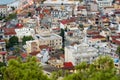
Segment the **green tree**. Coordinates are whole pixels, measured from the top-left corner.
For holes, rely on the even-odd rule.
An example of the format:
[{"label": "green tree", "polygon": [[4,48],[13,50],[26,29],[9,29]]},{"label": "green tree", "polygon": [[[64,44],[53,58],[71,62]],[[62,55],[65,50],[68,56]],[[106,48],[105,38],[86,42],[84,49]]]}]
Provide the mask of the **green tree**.
[{"label": "green tree", "polygon": [[116,52],[116,54],[118,54],[120,60],[120,46],[118,46]]},{"label": "green tree", "polygon": [[42,70],[42,68],[40,64],[35,61],[37,61],[35,57],[30,57],[25,61],[27,62],[22,62],[20,59],[16,60],[11,60],[8,62],[8,66],[7,67],[3,67],[2,69],[3,79],[6,80],[50,80],[47,76],[46,74],[45,76]]},{"label": "green tree", "polygon": [[[120,46],[118,46],[116,52],[117,55],[118,53],[119,59],[120,61]],[[120,67],[119,68],[119,75],[120,73]],[[120,65],[120,63],[118,64]]]},{"label": "green tree", "polygon": [[28,17],[31,17],[32,15],[32,13],[30,12],[28,12]]},{"label": "green tree", "polygon": [[60,35],[62,38],[62,47],[64,50],[65,43],[64,45],[65,39],[65,34],[64,29],[61,29],[61,31]]},{"label": "green tree", "polygon": [[18,37],[16,36],[12,36],[9,40],[8,46],[9,45],[12,47],[17,44],[18,44]]},{"label": "green tree", "polygon": [[50,78],[51,76],[51,80],[58,80],[59,77],[62,77],[63,73],[63,71],[61,70],[56,71],[58,72],[52,72],[52,76],[51,74]]},{"label": "green tree", "polygon": [[116,70],[114,66],[113,60],[109,57],[108,56],[106,57],[107,56],[104,56],[100,57],[91,64],[88,64],[85,62],[80,63],[76,68],[77,72],[72,74],[73,75],[70,75],[64,78],[64,80],[119,80],[116,74]]},{"label": "green tree", "polygon": [[19,46],[15,46],[14,48],[14,52],[13,50],[14,55],[19,56],[20,56],[20,52],[21,50]]},{"label": "green tree", "polygon": [[7,21],[17,18],[17,14],[15,13],[11,13],[13,14],[9,14],[6,18]]},{"label": "green tree", "polygon": [[74,0],[77,1],[82,2],[84,0]]},{"label": "green tree", "polygon": [[32,36],[24,36],[22,39],[22,43],[23,45],[26,44],[26,41],[34,40]]},{"label": "green tree", "polygon": [[84,28],[83,24],[79,24],[79,25],[78,27],[81,32],[82,30],[83,32]]},{"label": "green tree", "polygon": [[15,7],[11,7],[12,11],[16,10],[15,9]]}]

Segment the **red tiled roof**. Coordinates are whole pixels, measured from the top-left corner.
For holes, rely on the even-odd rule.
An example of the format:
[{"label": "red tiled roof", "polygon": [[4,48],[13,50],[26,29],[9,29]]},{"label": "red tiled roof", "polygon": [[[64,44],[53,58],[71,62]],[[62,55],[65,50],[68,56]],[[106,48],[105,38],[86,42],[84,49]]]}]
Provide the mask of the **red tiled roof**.
[{"label": "red tiled roof", "polygon": [[40,18],[43,18],[44,16],[44,14],[39,14]]},{"label": "red tiled roof", "polygon": [[66,33],[68,34],[73,34],[73,31],[69,31],[69,32]]},{"label": "red tiled roof", "polygon": [[39,47],[42,51],[42,49],[46,49],[53,50],[53,48],[46,45],[40,45]]},{"label": "red tiled roof", "polygon": [[50,9],[43,9],[43,11],[41,12],[48,14],[50,14]]},{"label": "red tiled roof", "polygon": [[100,17],[103,19],[104,19],[108,18],[105,16]]},{"label": "red tiled roof", "polygon": [[27,53],[23,53],[22,55],[21,53],[22,58],[26,58],[27,57]]},{"label": "red tiled roof", "polygon": [[0,8],[7,8],[7,6],[5,5],[0,5]]},{"label": "red tiled roof", "polygon": [[5,42],[5,40],[0,40],[0,42]]},{"label": "red tiled roof", "polygon": [[72,63],[73,62],[64,62],[64,67],[62,68],[67,69],[73,69],[74,67]]},{"label": "red tiled roof", "polygon": [[39,51],[35,51],[28,54],[31,54],[29,55],[35,56],[39,53],[41,52]]},{"label": "red tiled roof", "polygon": [[87,34],[90,35],[99,34],[99,32],[97,31],[88,31]]},{"label": "red tiled roof", "polygon": [[15,29],[16,28],[4,28],[4,34],[7,35],[15,35],[16,34]]},{"label": "red tiled roof", "polygon": [[54,30],[62,30],[59,28],[53,28],[55,29],[51,29]]},{"label": "red tiled roof", "polygon": [[100,38],[98,39],[102,38],[106,38],[104,36],[100,35],[95,35],[97,36],[92,36],[93,39]]},{"label": "red tiled roof", "polygon": [[61,21],[59,21],[63,24],[67,24],[73,22],[77,21],[76,20],[76,18],[72,18],[68,19],[65,19]]},{"label": "red tiled roof", "polygon": [[120,35],[114,35],[116,36],[111,36],[112,39],[120,38]]},{"label": "red tiled roof", "polygon": [[16,28],[22,28],[24,26],[22,24],[18,23],[16,26]]},{"label": "red tiled roof", "polygon": [[8,53],[6,51],[2,51],[1,50],[0,55],[4,55]]},{"label": "red tiled roof", "polygon": [[17,56],[9,56],[8,55],[7,60],[16,59],[17,59]]},{"label": "red tiled roof", "polygon": [[112,39],[112,42],[116,44],[120,45],[120,41],[115,39]]}]

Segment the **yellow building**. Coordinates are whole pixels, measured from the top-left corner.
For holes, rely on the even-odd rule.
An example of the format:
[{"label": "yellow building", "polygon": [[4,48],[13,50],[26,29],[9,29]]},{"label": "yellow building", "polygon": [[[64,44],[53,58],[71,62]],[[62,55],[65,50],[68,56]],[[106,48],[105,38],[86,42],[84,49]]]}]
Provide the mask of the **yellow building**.
[{"label": "yellow building", "polygon": [[26,49],[27,53],[36,52],[36,51],[40,51],[39,44],[38,40],[34,40],[32,41],[26,41]]},{"label": "yellow building", "polygon": [[37,34],[36,36],[35,34],[35,39],[39,41],[39,45],[48,45],[50,47],[54,47],[52,48],[58,49],[62,48],[62,37],[56,34],[42,35]]},{"label": "yellow building", "polygon": [[116,9],[120,9],[120,4],[114,4],[114,8]]}]

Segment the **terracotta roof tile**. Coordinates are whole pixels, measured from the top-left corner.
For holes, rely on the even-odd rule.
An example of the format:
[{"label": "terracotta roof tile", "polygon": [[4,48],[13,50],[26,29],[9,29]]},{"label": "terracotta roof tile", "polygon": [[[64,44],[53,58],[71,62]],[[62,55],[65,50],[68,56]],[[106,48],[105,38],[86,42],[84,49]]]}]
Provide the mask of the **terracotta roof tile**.
[{"label": "terracotta roof tile", "polygon": [[116,44],[120,45],[120,41],[116,39],[112,39],[112,42]]},{"label": "terracotta roof tile", "polygon": [[29,55],[35,56],[39,53],[41,52],[39,51],[35,51],[28,54],[31,54]]},{"label": "terracotta roof tile", "polygon": [[63,24],[67,24],[73,22],[77,21],[76,20],[76,18],[72,18],[68,19],[65,19],[61,21],[59,21]]},{"label": "terracotta roof tile", "polygon": [[8,53],[5,51],[0,51],[0,55],[4,55]]},{"label": "terracotta roof tile", "polygon": [[97,36],[92,36],[93,39],[100,38],[98,39],[102,38],[106,38],[104,36],[100,35],[95,35]]},{"label": "terracotta roof tile", "polygon": [[15,29],[16,28],[4,28],[4,34],[7,35],[15,35],[16,34]]},{"label": "terracotta roof tile", "polygon": [[44,14],[39,14],[39,17],[42,18],[44,17]]},{"label": "terracotta roof tile", "polygon": [[46,49],[53,50],[53,48],[46,45],[40,45],[39,47],[42,51],[42,49]]},{"label": "terracotta roof tile", "polygon": [[0,40],[0,42],[5,42],[5,40]]},{"label": "terracotta roof tile", "polygon": [[67,69],[74,69],[74,67],[72,63],[73,62],[65,62],[64,65],[64,67],[62,68]]},{"label": "terracotta roof tile", "polygon": [[22,24],[18,23],[16,26],[16,28],[22,28],[24,26]]},{"label": "terracotta roof tile", "polygon": [[17,56],[9,56],[8,55],[7,60],[16,59],[17,59]]},{"label": "terracotta roof tile", "polygon": [[22,55],[21,53],[22,58],[26,58],[27,57],[27,53],[23,53]]}]

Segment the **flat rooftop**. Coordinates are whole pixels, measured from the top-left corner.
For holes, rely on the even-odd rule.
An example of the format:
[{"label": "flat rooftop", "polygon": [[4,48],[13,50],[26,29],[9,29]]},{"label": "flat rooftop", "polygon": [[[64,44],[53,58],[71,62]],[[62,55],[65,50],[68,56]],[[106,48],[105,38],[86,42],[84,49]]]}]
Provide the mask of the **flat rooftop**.
[{"label": "flat rooftop", "polygon": [[49,34],[51,35],[40,36],[42,35],[37,35],[35,36],[39,39],[44,39],[42,40],[49,39],[62,39],[62,37],[58,35],[54,34]]}]

